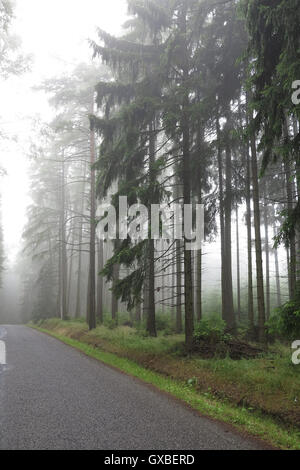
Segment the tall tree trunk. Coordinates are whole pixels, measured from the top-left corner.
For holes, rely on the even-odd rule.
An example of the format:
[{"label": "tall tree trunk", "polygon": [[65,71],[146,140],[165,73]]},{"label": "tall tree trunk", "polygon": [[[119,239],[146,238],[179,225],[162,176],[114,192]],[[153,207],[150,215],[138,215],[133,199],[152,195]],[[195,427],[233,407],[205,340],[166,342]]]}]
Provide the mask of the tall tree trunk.
[{"label": "tall tree trunk", "polygon": [[290,264],[290,252],[289,247],[286,247],[286,261],[287,267],[288,281],[288,285],[289,299],[293,298],[292,297],[291,282]]},{"label": "tall tree trunk", "polygon": [[[162,262],[161,279],[161,310],[164,315],[165,312],[165,271],[163,267],[163,260],[162,258]],[[162,239],[162,252],[164,249],[164,244]]]},{"label": "tall tree trunk", "polygon": [[[150,234],[148,242],[148,258],[149,262],[148,271],[148,301],[147,324],[147,330],[150,336],[157,337],[156,326],[155,296],[155,249],[154,240],[152,239]],[[156,144],[156,134],[154,121],[149,127],[149,181],[151,194],[150,199],[150,205],[156,202],[155,199],[154,187],[156,183],[155,158]]]},{"label": "tall tree trunk", "polygon": [[[226,134],[225,146],[226,160],[226,188],[224,208],[225,223],[224,226],[224,260],[225,264],[224,269],[225,281],[225,302],[224,319],[226,323],[226,330],[232,334],[236,334],[236,324],[234,311],[233,298],[232,269],[232,247],[231,226],[232,204],[232,159],[229,138],[229,127]],[[229,118],[226,119],[229,125]]]},{"label": "tall tree trunk", "polygon": [[[296,294],[296,242],[295,233],[296,232],[292,231],[289,242],[290,246],[290,263],[289,267],[290,277],[290,291],[291,299],[294,299]],[[288,212],[289,217],[291,217],[293,212],[294,205],[292,176],[290,166],[290,162],[285,159],[284,164],[284,169],[286,177],[287,206]],[[289,134],[287,118],[286,117],[284,127],[284,131],[285,139],[289,142]]]},{"label": "tall tree trunk", "polygon": [[174,298],[176,298],[176,249],[176,245],[175,243],[174,250],[174,255],[172,263],[170,279],[170,284],[168,292],[169,292],[170,303],[171,305],[171,318],[172,324],[175,324],[176,312],[176,305],[174,302]]},{"label": "tall tree trunk", "polygon": [[[176,310],[176,333],[180,334],[183,330],[182,307],[182,263],[181,259],[182,253],[182,243],[180,240],[176,240],[175,245],[175,269],[176,277],[175,288]],[[180,191],[180,179],[176,173],[175,177],[174,198],[175,202],[178,204],[181,196]],[[177,174],[179,172],[179,167],[174,168]]]},{"label": "tall tree trunk", "polygon": [[246,164],[246,204],[247,210],[246,214],[247,234],[247,241],[248,263],[248,318],[249,330],[251,337],[254,333],[254,314],[253,291],[252,264],[252,241],[251,218],[251,169],[249,147],[247,143]]},{"label": "tall tree trunk", "polygon": [[97,244],[98,252],[98,266],[97,287],[97,317],[100,324],[104,323],[103,322],[103,276],[99,273],[103,270],[104,264],[104,259],[103,240],[99,239]]},{"label": "tall tree trunk", "polygon": [[[280,276],[279,265],[278,254],[278,250],[276,246],[274,251],[275,261],[275,268],[276,286],[277,304],[278,308],[282,304],[281,297],[281,293]],[[276,227],[274,223],[273,228],[273,236],[275,237],[277,234]]]},{"label": "tall tree trunk", "polygon": [[71,250],[70,257],[69,270],[68,281],[67,300],[67,311],[70,312],[70,303],[72,287],[72,283],[73,275],[72,277],[73,269],[73,260],[74,254],[75,234],[75,223],[73,219],[73,221],[71,231]]},{"label": "tall tree trunk", "polygon": [[[180,27],[182,35],[182,42],[183,48],[182,59],[183,87],[187,87],[183,95],[181,124],[182,142],[182,164],[183,206],[191,204],[191,178],[190,155],[190,130],[189,126],[190,122],[190,100],[188,91],[188,83],[190,79],[189,72],[187,41],[187,4],[183,2],[180,18]],[[189,241],[185,235],[184,240],[184,292],[185,314],[185,339],[186,347],[188,351],[192,350],[194,329],[193,294],[192,269],[192,260],[191,251],[187,249]]]},{"label": "tall tree trunk", "polygon": [[62,262],[61,257],[62,259],[61,250],[61,221],[59,224],[58,236],[59,240],[58,259],[58,283],[57,302],[57,316],[58,318],[62,318],[61,302],[62,284]]},{"label": "tall tree trunk", "polygon": [[[202,318],[202,249],[198,249],[200,250],[197,250],[196,259],[196,317],[198,322],[200,322]],[[198,195],[198,204],[202,204],[202,192],[200,188]]]},{"label": "tall tree trunk", "polygon": [[61,165],[61,209],[60,226],[61,238],[60,242],[61,252],[61,317],[64,321],[67,317],[67,278],[68,268],[66,238],[66,212],[65,181],[65,167],[64,156],[63,154]]},{"label": "tall tree trunk", "polygon": [[202,317],[202,251],[200,248],[197,252],[197,293],[196,297],[197,313],[197,322],[201,321]]},{"label": "tall tree trunk", "polygon": [[266,315],[267,321],[270,317],[270,267],[269,262],[270,258],[269,249],[269,240],[268,219],[268,210],[266,202],[264,204],[264,217],[265,239],[265,244],[266,266]]},{"label": "tall tree trunk", "polygon": [[236,252],[237,258],[237,315],[239,322],[241,319],[241,296],[240,275],[240,260],[239,229],[239,214],[238,205],[236,205],[236,246],[237,254]]},{"label": "tall tree trunk", "polygon": [[150,239],[149,242],[148,252],[149,254],[149,267],[148,290],[148,301],[147,324],[147,330],[150,336],[157,337],[156,326],[155,301],[155,253],[154,240]]},{"label": "tall tree trunk", "polygon": [[[112,290],[112,299],[111,310],[112,320],[116,321],[117,323],[118,319],[117,317],[118,309],[118,299]],[[120,267],[117,263],[113,267],[113,278],[112,285],[113,289],[119,279],[119,275]]]},{"label": "tall tree trunk", "polygon": [[[205,141],[204,128],[202,121],[199,119],[197,126],[196,140],[197,150],[198,156],[197,154],[199,169],[198,180],[197,201],[200,206],[202,203],[202,189],[204,177],[204,170],[203,165],[204,165],[202,153],[202,149]],[[200,322],[202,318],[202,249],[198,249],[195,255],[195,285],[196,293],[195,300],[196,312],[196,316],[197,322]],[[199,103],[201,103],[201,96],[198,96]]]},{"label": "tall tree trunk", "polygon": [[72,277],[73,268],[73,264],[74,248],[71,249],[69,268],[68,282],[67,305],[67,310],[69,313],[71,309],[70,307],[70,303],[72,287],[72,281],[73,275]]},{"label": "tall tree trunk", "polygon": [[81,318],[81,293],[82,271],[82,252],[83,230],[83,221],[84,203],[85,189],[86,183],[85,183],[87,168],[87,164],[85,161],[82,166],[83,176],[82,194],[80,204],[80,215],[78,233],[78,248],[79,252],[78,257],[77,285],[76,292],[76,299],[75,318]]},{"label": "tall tree trunk", "polygon": [[76,299],[75,318],[80,318],[81,314],[81,284],[82,264],[82,239],[83,237],[82,232],[83,228],[83,224],[82,217],[80,221],[79,232],[78,240],[79,248],[78,263],[77,280]]},{"label": "tall tree trunk", "polygon": [[[90,208],[90,248],[89,271],[89,283],[88,300],[89,298],[88,307],[88,323],[90,331],[96,327],[96,265],[96,249],[95,245],[96,241],[96,190],[95,171],[94,167],[96,154],[95,131],[92,127],[91,129],[90,134],[90,157],[91,171]],[[92,113],[93,115],[94,109],[94,94],[93,96]]]},{"label": "tall tree trunk", "polygon": [[264,291],[263,268],[262,256],[261,235],[261,224],[260,215],[259,196],[258,173],[258,169],[255,134],[253,132],[251,136],[251,156],[252,172],[253,192],[254,214],[255,237],[256,259],[257,292],[258,317],[259,339],[261,343],[266,343],[265,320],[265,310]]},{"label": "tall tree trunk", "polygon": [[143,290],[143,318],[145,318],[147,319],[149,308],[149,270],[147,265],[146,269],[145,280],[144,279]]},{"label": "tall tree trunk", "polygon": [[[293,299],[295,298],[296,290],[296,244],[295,235],[293,232],[290,237],[289,244],[289,266],[290,292],[290,298]],[[287,204],[288,214],[291,215],[293,211],[293,196],[291,178],[291,173],[288,162],[285,162],[284,166],[285,170],[286,180]]]},{"label": "tall tree trunk", "polygon": [[226,296],[225,273],[225,240],[224,217],[224,196],[223,173],[222,155],[221,138],[221,133],[219,117],[218,115],[216,121],[217,143],[218,172],[219,188],[219,200],[220,208],[219,206],[220,220],[220,227],[221,249],[221,282],[222,304],[222,317],[225,321],[226,313]]},{"label": "tall tree trunk", "polygon": [[[184,241],[184,287],[185,309],[185,335],[186,345],[188,350],[192,349],[194,326],[193,303],[193,293],[192,270],[192,260],[191,251],[187,249],[187,243],[189,242],[185,236]],[[188,96],[185,101],[183,115],[184,115],[182,123],[183,151],[183,206],[191,204],[190,166],[190,139],[188,121],[189,123],[188,106]]]},{"label": "tall tree trunk", "polygon": [[178,334],[182,333],[183,328],[182,311],[182,266],[181,259],[182,249],[182,245],[180,240],[177,240],[176,243],[176,331]]},{"label": "tall tree trunk", "polygon": [[[300,300],[300,221],[298,220],[295,228],[296,248],[296,292],[295,294],[298,301]],[[296,185],[297,203],[300,207],[300,150],[298,145],[298,148],[296,154],[295,171],[296,169]],[[299,123],[295,116],[293,119],[293,137],[296,138],[298,134],[299,130]]]}]

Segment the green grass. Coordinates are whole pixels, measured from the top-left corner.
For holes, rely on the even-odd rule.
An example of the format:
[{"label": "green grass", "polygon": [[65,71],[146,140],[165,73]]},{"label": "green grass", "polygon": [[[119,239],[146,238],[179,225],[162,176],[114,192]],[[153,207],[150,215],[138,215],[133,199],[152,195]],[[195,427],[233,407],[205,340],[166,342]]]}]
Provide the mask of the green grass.
[{"label": "green grass", "polygon": [[198,359],[194,359],[195,363],[198,367],[212,371],[221,378],[228,380],[233,383],[238,383],[251,391],[259,390],[263,393],[284,393],[288,402],[297,403],[300,398],[300,367],[291,363],[291,354],[289,349],[285,347],[284,352],[279,353],[277,352],[271,353],[261,358],[249,360],[244,359],[237,361],[233,361],[228,358],[224,359],[215,359],[208,361]]},{"label": "green grass", "polygon": [[87,325],[83,320],[75,321],[62,321],[58,319],[50,319],[39,323],[38,325],[44,326],[47,330],[53,330],[57,329],[61,331],[65,330],[67,333],[76,331],[86,332],[89,336],[91,338],[99,339],[110,343],[114,345],[127,350],[138,351],[146,353],[158,354],[169,353],[180,348],[184,340],[184,335],[180,335],[164,336],[163,332],[158,332],[158,338],[153,338],[146,336],[144,330],[137,331],[136,329],[125,326],[121,326],[117,328],[109,328],[104,325],[98,327],[90,332],[89,333]]},{"label": "green grass", "polygon": [[[167,392],[188,404],[193,408],[205,415],[230,424],[239,430],[244,431],[269,443],[276,447],[286,449],[300,449],[300,431],[295,427],[281,424],[275,419],[265,414],[246,403],[241,406],[236,406],[224,395],[223,399],[218,398],[211,391],[209,386],[205,392],[200,392],[197,386],[198,379],[188,381],[184,380],[177,380],[144,367],[128,357],[120,357],[120,353],[129,354],[134,358],[134,353],[154,357],[159,354],[165,357],[169,354],[173,354],[173,361],[179,361],[179,369],[182,362],[189,367],[196,366],[202,371],[207,370],[215,375],[217,383],[222,379],[233,384],[237,381],[241,382],[246,386],[253,380],[256,388],[260,383],[266,387],[264,377],[266,371],[258,358],[256,365],[251,361],[233,361],[229,359],[221,360],[216,359],[207,361],[195,358],[187,359],[187,364],[183,358],[176,359],[178,349],[182,341],[182,337],[178,336],[151,338],[145,338],[136,333],[134,329],[124,327],[113,329],[99,327],[89,334],[86,325],[81,322],[62,322],[58,320],[49,320],[38,326],[32,326],[40,331],[51,335],[65,343],[106,364],[112,366],[153,386],[162,391]],[[291,380],[293,373],[283,356],[282,361],[288,367],[285,374],[267,378],[267,386],[271,394],[286,380]],[[100,349],[84,342],[86,339],[91,340],[103,341],[117,350],[117,354]],[[86,334],[80,341],[70,337],[70,330],[74,334]],[[294,396],[295,391],[289,391],[289,395]],[[269,361],[268,357],[263,361]]]}]

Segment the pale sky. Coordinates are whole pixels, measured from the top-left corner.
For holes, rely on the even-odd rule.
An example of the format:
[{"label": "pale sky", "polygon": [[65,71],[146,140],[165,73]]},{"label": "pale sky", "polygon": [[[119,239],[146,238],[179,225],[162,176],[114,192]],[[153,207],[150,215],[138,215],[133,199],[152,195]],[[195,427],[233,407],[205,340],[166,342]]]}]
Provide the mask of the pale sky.
[{"label": "pale sky", "polygon": [[13,262],[20,246],[21,236],[25,220],[26,208],[30,202],[28,195],[28,181],[27,170],[28,160],[26,155],[33,128],[32,119],[40,114],[43,121],[51,119],[51,111],[48,106],[47,97],[42,93],[31,90],[33,86],[38,85],[46,78],[51,78],[73,69],[79,62],[89,62],[91,58],[91,51],[88,46],[87,39],[95,37],[95,28],[98,26],[113,34],[121,33],[121,26],[126,18],[127,4],[126,0],[17,0],[15,14],[14,31],[22,39],[22,52],[33,56],[33,63],[30,72],[21,77],[10,78],[5,82],[0,82],[0,128],[11,137],[16,136],[17,142],[8,141],[0,142],[0,162],[7,170],[7,176],[1,179],[2,209],[2,214],[5,242],[9,261]]}]

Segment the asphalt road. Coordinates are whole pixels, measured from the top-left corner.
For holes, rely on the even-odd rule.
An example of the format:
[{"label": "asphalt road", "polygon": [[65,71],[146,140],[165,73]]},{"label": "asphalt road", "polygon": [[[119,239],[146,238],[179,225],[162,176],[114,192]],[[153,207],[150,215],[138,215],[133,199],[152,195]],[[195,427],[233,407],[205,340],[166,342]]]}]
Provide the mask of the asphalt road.
[{"label": "asphalt road", "polygon": [[204,418],[166,395],[159,392],[80,353],[52,338],[23,326],[0,326],[0,340],[6,344],[6,365],[0,365],[0,450],[69,449],[139,450],[254,449],[265,448],[262,444],[232,431],[223,425]]}]

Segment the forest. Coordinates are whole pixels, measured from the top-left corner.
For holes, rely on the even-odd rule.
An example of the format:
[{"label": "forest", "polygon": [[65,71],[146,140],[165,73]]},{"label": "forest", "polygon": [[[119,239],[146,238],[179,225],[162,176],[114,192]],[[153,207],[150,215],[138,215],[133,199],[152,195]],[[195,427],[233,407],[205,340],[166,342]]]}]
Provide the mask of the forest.
[{"label": "forest", "polygon": [[[126,0],[127,16],[120,35],[114,35],[99,27],[95,39],[92,30],[88,41],[89,55],[60,75],[53,75],[35,84],[34,92],[46,95],[51,115],[34,118],[29,149],[23,157],[28,162],[29,202],[15,268],[19,281],[18,292],[14,292],[20,305],[20,322],[50,334],[91,355],[131,374],[140,378],[144,367],[145,380],[188,402],[205,414],[230,423],[281,448],[299,448],[300,400],[300,361],[293,351],[300,347],[300,67],[300,0]],[[176,225],[174,212],[159,222],[159,236],[153,239],[150,234],[154,219],[149,216],[145,236],[120,236],[120,205],[123,200],[130,208],[126,220],[130,234],[142,232],[140,203],[150,212],[152,207],[192,206],[194,230],[196,204],[203,207],[204,238],[200,248],[189,250],[186,232],[180,239],[169,236]],[[6,81],[13,75],[22,77],[32,65],[9,31],[14,14],[11,0],[0,0],[0,75]],[[0,231],[0,276],[7,272],[4,225]],[[103,204],[116,210],[115,238],[107,235],[109,209],[100,211]],[[166,384],[170,380],[182,385],[181,390]],[[2,181],[6,178],[5,167],[0,167]],[[0,120],[0,141],[8,138],[2,133]],[[104,235],[99,234],[99,225],[104,227]]]}]

